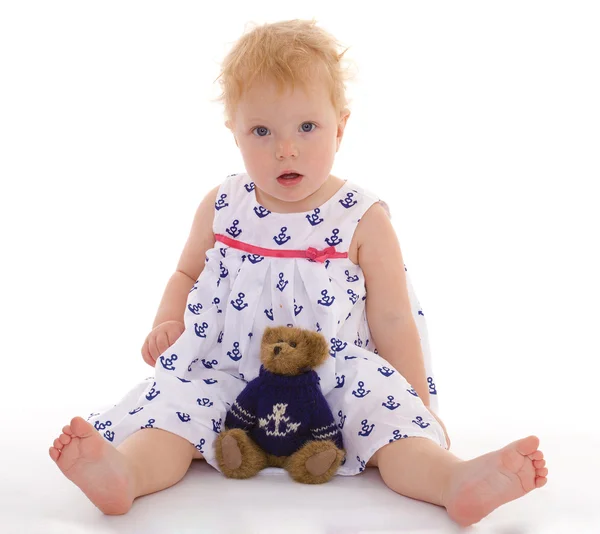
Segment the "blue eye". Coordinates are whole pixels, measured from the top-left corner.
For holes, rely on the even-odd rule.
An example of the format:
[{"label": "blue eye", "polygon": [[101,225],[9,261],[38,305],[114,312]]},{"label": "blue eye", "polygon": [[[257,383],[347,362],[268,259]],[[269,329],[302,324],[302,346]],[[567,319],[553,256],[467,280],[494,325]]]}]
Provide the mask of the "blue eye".
[{"label": "blue eye", "polygon": [[[253,133],[259,131],[267,131],[269,130],[265,127],[260,126],[255,128],[252,131]],[[257,135],[260,137],[263,137],[267,134],[263,135],[259,135],[261,134]]]},{"label": "blue eye", "polygon": [[[301,125],[302,133],[309,133],[313,131],[317,127],[315,123],[310,122],[306,122]],[[253,128],[252,133],[256,134],[258,132],[257,137],[265,137],[269,131],[268,128],[261,126]],[[308,124],[309,129],[304,128]]]},{"label": "blue eye", "polygon": [[311,122],[306,122],[302,124],[302,128],[305,133],[309,133],[309,132],[313,131],[313,129],[309,129],[309,130],[304,129],[304,126],[307,125],[311,125],[315,127],[316,129],[316,124],[315,124]]}]

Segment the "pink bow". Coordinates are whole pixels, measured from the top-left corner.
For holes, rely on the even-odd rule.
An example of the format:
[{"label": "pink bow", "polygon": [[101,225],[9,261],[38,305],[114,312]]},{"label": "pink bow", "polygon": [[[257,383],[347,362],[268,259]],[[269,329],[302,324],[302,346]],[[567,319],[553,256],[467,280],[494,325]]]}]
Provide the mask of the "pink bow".
[{"label": "pink bow", "polygon": [[319,262],[323,263],[330,256],[336,253],[335,246],[330,246],[320,251],[313,247],[309,247],[306,251],[307,258]]}]

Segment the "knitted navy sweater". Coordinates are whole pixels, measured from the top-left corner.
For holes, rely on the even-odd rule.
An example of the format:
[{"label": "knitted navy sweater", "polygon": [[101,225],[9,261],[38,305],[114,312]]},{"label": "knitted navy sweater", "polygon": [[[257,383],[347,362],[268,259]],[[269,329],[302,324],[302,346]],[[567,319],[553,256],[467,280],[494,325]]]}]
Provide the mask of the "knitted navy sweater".
[{"label": "knitted navy sweater", "polygon": [[335,422],[330,408],[320,389],[317,373],[313,370],[297,376],[285,376],[272,373],[261,366],[259,376],[247,384],[227,413],[225,425],[227,429],[240,428],[248,432],[250,436],[265,452],[278,456],[289,456],[300,448],[309,440],[331,440],[342,450],[343,444],[341,432]]}]

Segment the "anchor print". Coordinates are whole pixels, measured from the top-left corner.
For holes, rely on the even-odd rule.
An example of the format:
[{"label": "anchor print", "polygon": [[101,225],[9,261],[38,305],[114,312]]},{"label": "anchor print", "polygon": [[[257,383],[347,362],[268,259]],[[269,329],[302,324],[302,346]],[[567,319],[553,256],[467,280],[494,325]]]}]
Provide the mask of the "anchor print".
[{"label": "anchor print", "polygon": [[208,324],[204,321],[200,327],[197,323],[194,323],[195,331],[196,335],[201,338],[206,338],[206,329],[208,328]]},{"label": "anchor print", "polygon": [[87,421],[88,421],[93,417],[101,414],[99,413],[92,413],[88,416]]},{"label": "anchor print", "polygon": [[435,384],[432,377],[428,377],[427,380],[427,381],[429,385],[429,393],[433,395],[437,395],[437,392]]},{"label": "anchor print", "polygon": [[113,431],[109,431],[107,430],[104,434],[105,439],[106,439],[111,442],[115,439],[114,438],[115,435]]},{"label": "anchor print", "polygon": [[226,256],[226,250],[228,249],[224,248],[219,248],[221,254],[224,259]]},{"label": "anchor print", "polygon": [[340,417],[340,422],[338,425],[339,429],[343,429],[346,419],[347,416],[343,414],[342,410],[341,410],[339,411],[338,412],[338,417]]},{"label": "anchor print", "polygon": [[257,206],[259,207],[254,207],[253,211],[259,218],[263,218],[267,216],[272,212],[262,206]]},{"label": "anchor print", "polygon": [[361,431],[358,432],[358,435],[362,437],[368,437],[371,433],[372,432],[375,425],[373,424],[369,424],[367,419],[364,419],[361,421],[362,427]]},{"label": "anchor print", "polygon": [[147,424],[145,425],[140,427],[140,429],[149,428],[154,428],[153,425],[156,422],[155,419],[149,419]]},{"label": "anchor print", "polygon": [[231,228],[226,228],[226,232],[233,238],[237,238],[242,232],[242,230],[236,227],[239,223],[239,220],[235,219],[232,224]]},{"label": "anchor print", "polygon": [[232,299],[231,302],[232,306],[237,310],[240,311],[244,309],[248,306],[248,304],[243,302],[245,295],[243,292],[239,292],[241,293],[238,293],[238,299],[235,300],[235,303]]},{"label": "anchor print", "polygon": [[202,449],[203,445],[205,445],[206,441],[204,438],[202,438],[199,443],[195,445],[195,447],[200,453],[204,453],[204,451]]},{"label": "anchor print", "polygon": [[340,239],[337,237],[339,233],[339,229],[335,228],[332,232],[332,236],[330,238],[326,238],[325,241],[329,246],[333,246],[337,245],[342,242],[343,242],[343,239]]},{"label": "anchor print", "polygon": [[339,202],[343,207],[347,209],[357,204],[357,200],[353,200],[354,194],[355,193],[349,192],[348,191],[346,198],[341,200],[339,200]]},{"label": "anchor print", "polygon": [[160,361],[164,369],[174,371],[176,367],[171,364],[178,359],[177,355],[172,353],[171,358],[165,358],[164,356],[160,356]]},{"label": "anchor print", "polygon": [[287,280],[283,281],[284,273],[280,272],[279,275],[279,280],[276,286],[276,288],[283,292],[289,281]]},{"label": "anchor print", "polygon": [[423,316],[424,316],[424,314],[422,310],[420,310],[422,309],[418,310],[418,315]]},{"label": "anchor print", "polygon": [[157,391],[155,390],[156,382],[154,382],[152,387],[147,395],[145,396],[147,400],[151,401],[152,400],[157,397],[160,393],[160,390]]},{"label": "anchor print", "polygon": [[221,194],[219,199],[215,204],[215,209],[218,211],[224,208],[225,207],[229,206],[229,204],[225,202],[225,200],[227,196],[226,194]]},{"label": "anchor print", "polygon": [[260,262],[264,260],[264,256],[259,255],[255,254],[251,254],[247,256],[249,260],[252,264],[255,264]]},{"label": "anchor print", "polygon": [[312,226],[316,226],[321,223],[322,223],[324,219],[319,217],[320,212],[320,208],[315,208],[313,214],[306,215],[306,218]]},{"label": "anchor print", "polygon": [[195,315],[199,315],[201,310],[203,309],[203,308],[202,304],[198,303],[194,305],[190,304],[189,303],[187,307],[189,311]]},{"label": "anchor print", "polygon": [[287,227],[283,226],[285,227],[281,227],[280,232],[277,236],[273,236],[273,240],[280,246],[288,242],[291,238],[290,236],[286,235],[287,229]]},{"label": "anchor print", "polygon": [[201,361],[205,368],[211,369],[215,366],[218,365],[218,361],[215,359],[214,359],[211,361],[207,361],[206,359],[202,359]]},{"label": "anchor print", "polygon": [[221,417],[217,422],[215,419],[212,419],[213,429],[214,432],[218,433],[221,431],[222,419]]},{"label": "anchor print", "polygon": [[192,381],[184,379],[179,377],[176,377],[183,383],[189,383]]},{"label": "anchor print", "polygon": [[418,397],[419,396],[417,392],[411,387],[411,388],[406,390],[412,395],[416,397]]},{"label": "anchor print", "polygon": [[273,311],[271,307],[269,310],[266,310],[265,308],[264,312],[268,319],[270,319],[271,321],[275,320],[273,318]]},{"label": "anchor print", "polygon": [[302,305],[298,306],[296,304],[296,299],[294,299],[294,315],[297,316],[300,314],[303,309],[303,307]]},{"label": "anchor print", "polygon": [[422,418],[421,416],[417,416],[415,421],[414,419],[412,422],[416,424],[420,427],[422,428],[426,428],[431,425],[429,424],[431,423],[425,423]]},{"label": "anchor print", "polygon": [[198,287],[197,283],[198,285],[198,281],[197,279],[193,286],[190,290],[188,294],[192,293],[195,289],[196,291]]},{"label": "anchor print", "polygon": [[357,275],[350,275],[349,270],[345,270],[345,273],[347,277],[347,282],[355,282],[359,280],[359,276]]},{"label": "anchor print", "polygon": [[322,329],[317,321],[316,326],[316,330],[317,332],[321,332],[322,330]]},{"label": "anchor print", "polygon": [[244,184],[246,191],[250,193],[250,192],[254,191],[255,187],[255,186],[254,182],[250,182],[249,184]]},{"label": "anchor print", "polygon": [[203,381],[208,385],[212,385],[218,383],[218,381],[212,378],[208,378],[210,379],[204,379]]},{"label": "anchor print", "polygon": [[217,309],[217,313],[222,313],[222,310],[219,309],[220,299],[217,297],[216,296],[213,300],[213,304]]},{"label": "anchor print", "polygon": [[362,347],[363,343],[360,337],[359,331],[358,333],[357,331],[358,340],[357,338],[354,342],[355,346],[360,347],[358,348]]},{"label": "anchor print", "polygon": [[337,386],[336,384],[335,388],[342,388],[345,384],[345,375],[341,375],[341,377],[336,375],[336,380]]},{"label": "anchor print", "polygon": [[234,347],[233,351],[228,351],[227,354],[233,361],[239,361],[242,357],[242,355],[239,349],[239,342],[234,342],[233,347],[234,345]]},{"label": "anchor print", "polygon": [[357,460],[358,460],[360,466],[359,471],[359,472],[363,472],[365,468],[366,464],[366,462],[362,460],[361,460],[359,456],[357,456]]},{"label": "anchor print", "polygon": [[199,358],[195,358],[195,359],[191,361],[188,367],[188,372],[191,372],[192,370],[192,365],[193,365],[199,361]]},{"label": "anchor print", "polygon": [[186,413],[183,413],[178,411],[176,412],[179,418],[182,422],[189,422],[191,419],[190,415]]},{"label": "anchor print", "polygon": [[386,398],[388,399],[387,403],[382,403],[382,406],[390,410],[394,410],[398,408],[400,405],[400,403],[394,402],[394,396],[391,396],[391,395]]},{"label": "anchor print", "polygon": [[197,400],[197,404],[200,406],[205,407],[209,407],[213,406],[214,403],[208,398],[201,398],[203,399],[198,398]]},{"label": "anchor print", "polygon": [[347,347],[347,343],[334,337],[330,339],[331,346],[330,355],[335,358],[336,357],[336,353],[341,351],[345,349]]},{"label": "anchor print", "polygon": [[378,368],[378,370],[383,376],[388,377],[394,374],[395,370],[391,369],[387,367],[383,366],[383,367]]},{"label": "anchor print", "polygon": [[109,420],[104,423],[101,423],[98,421],[95,422],[94,427],[97,431],[105,430],[108,427],[112,426],[112,422]]},{"label": "anchor print", "polygon": [[327,289],[321,290],[321,294],[323,298],[318,300],[317,303],[328,307],[332,305],[335,300],[335,296],[328,296],[327,291]]},{"label": "anchor print", "polygon": [[363,381],[359,381],[357,390],[352,391],[352,393],[355,397],[359,398],[363,398],[367,396],[371,391],[372,390],[368,390],[368,391],[364,389],[364,385],[365,385]]},{"label": "anchor print", "polygon": [[359,297],[359,295],[353,292],[352,289],[348,289],[347,292],[348,295],[350,295],[349,300],[354,304],[356,303]]},{"label": "anchor print", "polygon": [[223,335],[223,331],[221,331],[218,337],[218,343],[222,343]]},{"label": "anchor print", "polygon": [[220,261],[220,278],[225,278],[228,276],[229,272],[227,268],[224,265],[222,261]]},{"label": "anchor print", "polygon": [[397,440],[404,438],[408,438],[408,435],[401,435],[400,431],[398,430],[394,430],[392,439],[389,440],[389,443],[391,443]]},{"label": "anchor print", "polygon": [[137,413],[143,409],[143,407],[139,407],[129,412],[127,412],[131,415],[133,415]]}]

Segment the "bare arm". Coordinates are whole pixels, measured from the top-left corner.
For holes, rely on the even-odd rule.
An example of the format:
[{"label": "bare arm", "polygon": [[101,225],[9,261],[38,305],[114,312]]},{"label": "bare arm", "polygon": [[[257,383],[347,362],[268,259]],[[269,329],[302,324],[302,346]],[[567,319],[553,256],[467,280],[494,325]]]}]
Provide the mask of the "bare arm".
[{"label": "bare arm", "polygon": [[367,290],[366,309],[367,319],[372,336],[380,356],[390,362],[394,368],[398,370],[412,386],[426,406],[430,404],[429,390],[419,334],[412,312],[409,298],[401,249],[394,229],[384,208],[379,204],[375,204],[363,215],[357,229],[358,251],[358,262],[364,274]]},{"label": "bare arm", "polygon": [[212,228],[214,213],[214,206],[219,186],[217,186],[208,193],[200,204],[196,212],[188,238],[179,260],[176,270],[169,280],[164,292],[153,324],[153,328],[160,324],[170,320],[176,320],[183,323],[185,308],[189,292],[200,275],[204,267],[206,251],[214,246],[215,240]]}]

